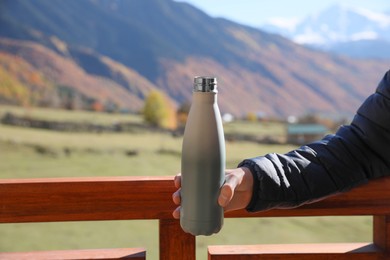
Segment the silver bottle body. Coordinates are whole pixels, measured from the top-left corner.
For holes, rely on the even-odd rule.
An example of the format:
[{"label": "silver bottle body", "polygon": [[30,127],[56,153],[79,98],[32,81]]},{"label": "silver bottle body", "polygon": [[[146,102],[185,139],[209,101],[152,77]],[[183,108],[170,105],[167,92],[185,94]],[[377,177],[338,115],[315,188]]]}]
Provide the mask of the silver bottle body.
[{"label": "silver bottle body", "polygon": [[182,174],[180,223],[183,230],[194,235],[209,235],[219,232],[223,224],[223,208],[218,205],[218,199],[220,188],[224,184],[225,168],[225,145],[223,129],[221,117],[217,102],[217,92],[200,92],[194,91],[192,103],[185,128],[182,151],[182,157],[181,174]]}]

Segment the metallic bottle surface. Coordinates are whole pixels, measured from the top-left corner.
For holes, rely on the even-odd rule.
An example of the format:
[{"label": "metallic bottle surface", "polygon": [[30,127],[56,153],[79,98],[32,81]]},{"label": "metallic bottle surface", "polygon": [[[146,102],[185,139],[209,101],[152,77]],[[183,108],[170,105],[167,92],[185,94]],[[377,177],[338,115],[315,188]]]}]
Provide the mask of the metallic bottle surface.
[{"label": "metallic bottle surface", "polygon": [[224,184],[225,161],[225,145],[223,129],[221,117],[217,102],[217,90],[216,79],[211,77],[196,77],[194,80],[193,98],[185,129],[182,150],[181,174],[182,174],[180,223],[183,230],[194,235],[209,235],[219,232],[223,224],[223,208],[218,205],[218,199],[220,188]]}]

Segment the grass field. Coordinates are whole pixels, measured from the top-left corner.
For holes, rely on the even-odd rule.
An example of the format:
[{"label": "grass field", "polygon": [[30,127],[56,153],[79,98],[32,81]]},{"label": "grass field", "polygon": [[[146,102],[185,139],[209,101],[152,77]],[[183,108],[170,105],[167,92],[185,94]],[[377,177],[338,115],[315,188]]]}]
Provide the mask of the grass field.
[{"label": "grass field", "polygon": [[59,121],[64,121],[81,122],[92,123],[109,124],[117,122],[133,122],[137,123],[142,122],[142,118],[140,116],[131,114],[122,114],[102,113],[104,112],[98,113],[86,111],[79,111],[75,112],[67,110],[54,109],[38,108],[26,108],[22,107],[8,106],[0,105],[0,117],[2,117],[5,113],[10,112],[15,115],[20,116],[30,116],[37,119],[41,119]]},{"label": "grass field", "polygon": [[[144,132],[140,133],[71,133],[13,127],[0,124],[0,178],[26,178],[82,176],[175,175],[180,169],[181,138],[161,133]],[[158,259],[158,226],[156,221],[104,221],[96,222],[45,223],[23,224],[0,224],[0,251],[62,250],[66,249],[126,247],[146,247],[148,259]],[[371,241],[372,221],[370,217],[316,217],[314,218],[267,218],[245,219],[226,219],[224,227],[219,234],[209,237],[201,237],[197,239],[198,259],[206,259],[206,249],[208,245],[225,244],[291,243],[340,242]],[[114,121],[142,122],[142,118],[132,115],[118,115],[38,109],[26,110],[10,107],[0,107],[0,114],[10,111],[44,119],[97,122],[104,124],[109,124]],[[232,169],[243,159],[271,152],[285,152],[294,148],[293,146],[279,145],[267,145],[244,142],[227,142],[227,166]],[[230,125],[230,131],[243,131],[266,134],[283,133],[283,129],[276,125],[250,124],[240,122],[235,125]]]}]

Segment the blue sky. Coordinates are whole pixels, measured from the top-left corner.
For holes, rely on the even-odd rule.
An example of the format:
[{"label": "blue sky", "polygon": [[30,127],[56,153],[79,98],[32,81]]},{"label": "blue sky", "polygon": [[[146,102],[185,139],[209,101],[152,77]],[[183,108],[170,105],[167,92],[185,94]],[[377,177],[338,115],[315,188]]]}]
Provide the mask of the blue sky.
[{"label": "blue sky", "polygon": [[358,7],[366,8],[373,11],[380,11],[378,12],[390,11],[390,0],[322,0],[318,1],[298,0],[272,0],[270,1],[262,0],[183,0],[178,0],[178,1],[190,3],[214,17],[224,17],[234,21],[256,27],[260,26],[265,23],[269,18],[280,17],[291,19],[301,19],[309,15],[320,11],[334,4],[338,3]]}]

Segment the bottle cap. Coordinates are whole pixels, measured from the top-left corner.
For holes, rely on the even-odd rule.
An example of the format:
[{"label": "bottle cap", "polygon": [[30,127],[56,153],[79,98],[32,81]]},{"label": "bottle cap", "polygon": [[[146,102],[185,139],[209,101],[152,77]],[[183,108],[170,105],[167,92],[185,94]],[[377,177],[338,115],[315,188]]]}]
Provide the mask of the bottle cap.
[{"label": "bottle cap", "polygon": [[212,92],[217,93],[217,78],[213,77],[198,76],[194,78],[194,86],[193,91],[196,92]]}]

